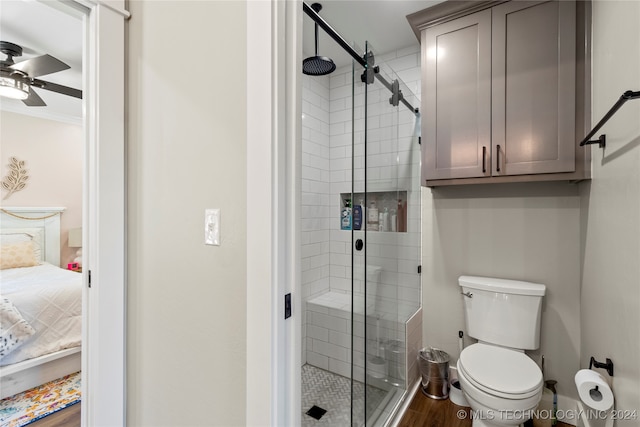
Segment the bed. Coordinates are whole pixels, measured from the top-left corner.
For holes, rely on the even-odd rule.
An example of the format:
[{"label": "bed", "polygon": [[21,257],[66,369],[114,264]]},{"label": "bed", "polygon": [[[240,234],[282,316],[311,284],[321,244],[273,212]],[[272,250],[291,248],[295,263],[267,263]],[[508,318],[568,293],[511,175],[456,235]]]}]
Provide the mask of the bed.
[{"label": "bed", "polygon": [[[68,374],[79,371],[81,367],[82,293],[82,274],[60,268],[60,216],[65,208],[3,208],[0,212],[0,243],[2,247],[2,260],[3,268],[0,272],[0,304],[3,340],[0,344],[0,398],[4,398]],[[24,250],[30,252],[23,260],[17,252]]]}]

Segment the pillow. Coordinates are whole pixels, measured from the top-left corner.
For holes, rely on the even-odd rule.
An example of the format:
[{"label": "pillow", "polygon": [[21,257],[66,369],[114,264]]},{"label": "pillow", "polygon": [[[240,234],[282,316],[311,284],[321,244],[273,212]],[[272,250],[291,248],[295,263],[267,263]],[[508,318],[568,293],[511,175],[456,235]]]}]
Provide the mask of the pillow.
[{"label": "pillow", "polygon": [[10,244],[2,245],[0,252],[0,269],[4,270],[4,269],[36,266],[38,265],[33,248],[33,242],[29,241],[19,242]]},{"label": "pillow", "polygon": [[29,337],[35,333],[35,329],[24,319],[16,307],[6,298],[0,297],[0,359],[8,354],[26,341]]},{"label": "pillow", "polygon": [[0,244],[4,245],[18,242],[31,241],[33,242],[34,253],[38,263],[42,263],[42,253],[41,246],[43,243],[43,229],[33,228],[28,228],[24,229],[4,229],[0,234]]}]

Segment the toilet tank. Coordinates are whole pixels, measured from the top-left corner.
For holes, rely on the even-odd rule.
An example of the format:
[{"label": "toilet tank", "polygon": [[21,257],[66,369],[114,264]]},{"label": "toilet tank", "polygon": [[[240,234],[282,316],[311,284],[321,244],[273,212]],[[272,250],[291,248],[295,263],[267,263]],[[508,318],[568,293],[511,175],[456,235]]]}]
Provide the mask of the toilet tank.
[{"label": "toilet tank", "polygon": [[539,348],[540,328],[542,298],[545,294],[546,289],[545,285],[520,281],[494,278],[471,276],[460,276],[459,283],[463,296],[465,319],[468,335],[480,341],[516,349],[531,350]]}]

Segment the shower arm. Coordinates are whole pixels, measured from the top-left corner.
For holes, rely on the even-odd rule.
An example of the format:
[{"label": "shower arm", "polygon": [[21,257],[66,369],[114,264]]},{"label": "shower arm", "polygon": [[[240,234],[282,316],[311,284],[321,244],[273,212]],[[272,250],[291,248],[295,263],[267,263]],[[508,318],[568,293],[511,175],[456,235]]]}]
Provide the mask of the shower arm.
[{"label": "shower arm", "polygon": [[315,26],[315,54],[316,58],[318,56],[319,46],[319,33],[318,24],[316,21]]},{"label": "shower arm", "polygon": [[[318,25],[340,46],[357,62],[364,68],[367,69],[368,65],[364,57],[359,55],[357,51],[335,30],[317,13],[310,7],[307,3],[303,2],[303,11],[316,23],[316,45],[318,36],[317,31]],[[378,67],[374,67],[375,76],[385,87],[396,95],[391,84],[381,75],[380,75]],[[413,112],[417,115],[419,114],[419,109],[414,107],[404,98],[398,99]]]},{"label": "shower arm", "polygon": [[342,36],[335,31],[323,18],[310,7],[307,3],[303,2],[303,9],[305,13],[331,37],[335,41],[362,66],[366,68],[367,64],[365,60],[346,42]]}]

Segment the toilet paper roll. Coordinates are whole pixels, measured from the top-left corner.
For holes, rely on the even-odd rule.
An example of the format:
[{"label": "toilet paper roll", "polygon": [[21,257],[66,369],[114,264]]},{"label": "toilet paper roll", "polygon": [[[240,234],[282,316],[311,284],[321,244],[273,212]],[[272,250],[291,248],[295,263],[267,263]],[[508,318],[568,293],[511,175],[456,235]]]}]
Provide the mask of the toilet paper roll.
[{"label": "toilet paper roll", "polygon": [[604,411],[608,410],[613,406],[614,398],[612,391],[604,377],[597,372],[589,369],[582,369],[575,374],[575,382],[580,398],[585,404],[594,409],[600,411]]}]

